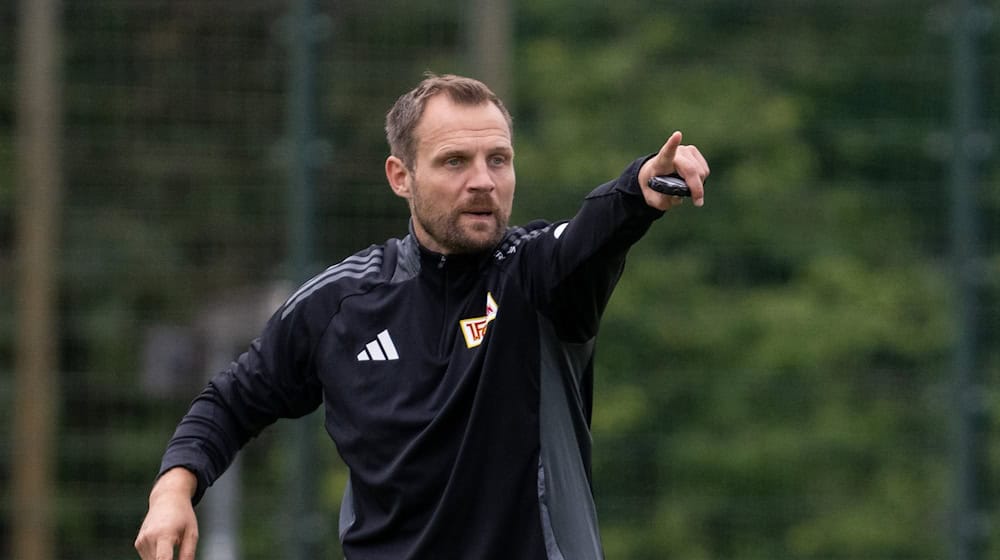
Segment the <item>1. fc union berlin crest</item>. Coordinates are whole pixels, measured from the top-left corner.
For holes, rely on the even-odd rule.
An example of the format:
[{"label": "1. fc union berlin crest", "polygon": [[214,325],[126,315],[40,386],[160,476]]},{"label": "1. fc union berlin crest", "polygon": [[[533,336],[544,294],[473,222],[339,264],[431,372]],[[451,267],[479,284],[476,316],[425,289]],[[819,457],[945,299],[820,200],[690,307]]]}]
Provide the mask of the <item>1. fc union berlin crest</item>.
[{"label": "1. fc union berlin crest", "polygon": [[459,325],[468,348],[478,347],[481,344],[485,336],[489,323],[495,319],[498,311],[498,307],[491,293],[488,292],[486,300],[486,312],[485,316],[460,320]]}]

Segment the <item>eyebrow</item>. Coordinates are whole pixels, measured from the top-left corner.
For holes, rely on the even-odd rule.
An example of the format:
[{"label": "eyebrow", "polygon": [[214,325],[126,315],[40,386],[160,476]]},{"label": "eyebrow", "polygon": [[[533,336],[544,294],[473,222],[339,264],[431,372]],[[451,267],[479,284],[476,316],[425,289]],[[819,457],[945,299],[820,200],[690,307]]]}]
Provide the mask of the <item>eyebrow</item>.
[{"label": "eyebrow", "polygon": [[471,151],[466,149],[456,148],[449,148],[440,152],[439,152],[434,155],[435,159],[446,158],[456,156],[462,156],[467,155]]},{"label": "eyebrow", "polygon": [[[467,156],[477,150],[472,149],[466,149],[458,147],[451,147],[432,156],[435,159],[445,159],[457,156]],[[499,153],[510,156],[514,154],[514,150],[512,146],[504,144],[498,144],[486,151],[490,154]]]}]

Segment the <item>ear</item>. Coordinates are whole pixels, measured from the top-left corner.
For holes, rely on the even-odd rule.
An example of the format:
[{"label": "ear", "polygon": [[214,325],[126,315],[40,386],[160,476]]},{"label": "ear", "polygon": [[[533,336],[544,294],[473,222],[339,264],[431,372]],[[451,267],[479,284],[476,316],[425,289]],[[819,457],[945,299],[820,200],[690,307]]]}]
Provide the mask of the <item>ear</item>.
[{"label": "ear", "polygon": [[385,171],[387,179],[393,191],[397,196],[408,199],[411,198],[408,179],[410,174],[410,171],[402,160],[395,156],[390,156],[386,159],[385,166]]}]

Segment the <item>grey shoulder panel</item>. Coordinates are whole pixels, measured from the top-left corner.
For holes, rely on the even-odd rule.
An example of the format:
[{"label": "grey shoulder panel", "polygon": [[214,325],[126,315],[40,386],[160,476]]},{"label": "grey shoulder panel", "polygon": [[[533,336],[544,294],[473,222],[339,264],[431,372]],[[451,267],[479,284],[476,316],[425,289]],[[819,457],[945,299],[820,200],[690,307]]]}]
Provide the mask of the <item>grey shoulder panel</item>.
[{"label": "grey shoulder panel", "polygon": [[301,286],[284,304],[281,314],[281,319],[285,319],[298,305],[323,288],[337,281],[348,279],[359,279],[380,273],[384,252],[383,247],[379,246],[351,256],[330,267]]}]

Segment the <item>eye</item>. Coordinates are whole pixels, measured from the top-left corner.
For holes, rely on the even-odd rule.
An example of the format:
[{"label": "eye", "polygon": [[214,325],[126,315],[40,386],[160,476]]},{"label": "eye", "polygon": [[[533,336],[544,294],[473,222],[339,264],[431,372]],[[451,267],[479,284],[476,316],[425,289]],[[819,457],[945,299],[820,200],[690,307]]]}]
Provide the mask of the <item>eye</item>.
[{"label": "eye", "polygon": [[495,166],[501,166],[506,164],[508,160],[507,156],[498,154],[490,157],[490,163]]},{"label": "eye", "polygon": [[455,156],[447,158],[444,162],[444,165],[448,167],[457,167],[461,166],[463,160],[460,157]]}]

